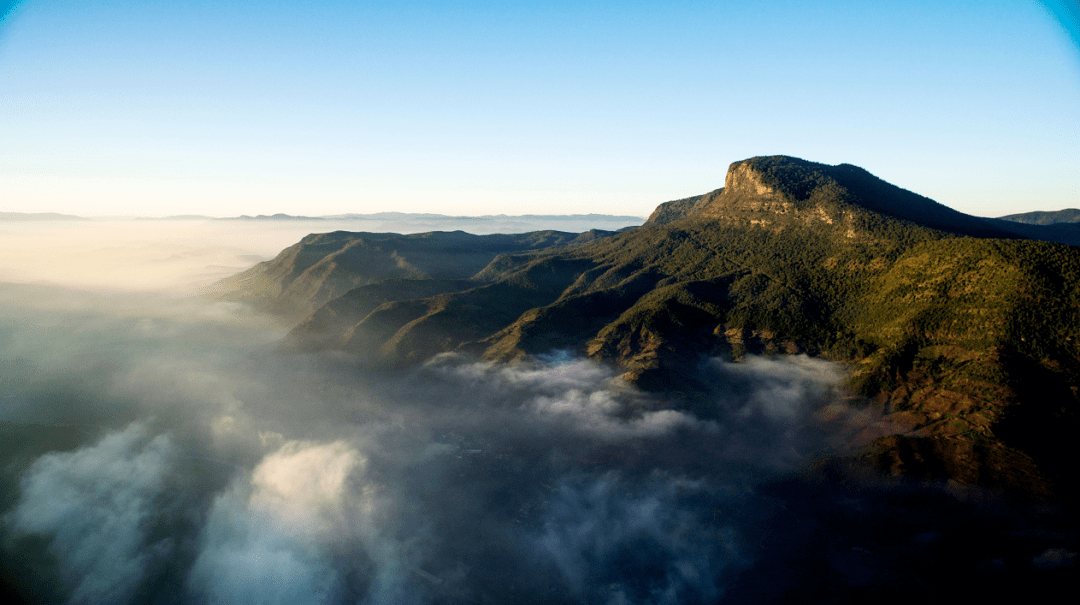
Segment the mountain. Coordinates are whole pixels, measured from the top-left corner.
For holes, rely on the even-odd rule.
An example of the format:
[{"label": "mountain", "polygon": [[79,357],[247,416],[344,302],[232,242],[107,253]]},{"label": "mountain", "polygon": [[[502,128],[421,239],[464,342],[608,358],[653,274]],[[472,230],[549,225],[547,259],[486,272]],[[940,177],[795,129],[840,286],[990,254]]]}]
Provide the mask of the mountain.
[{"label": "mountain", "polygon": [[323,216],[319,218],[347,220],[390,219],[408,219],[412,218],[431,219],[451,219],[485,221],[496,219],[501,220],[510,219],[560,221],[570,222],[589,221],[596,223],[615,222],[620,223],[641,221],[640,217],[625,215],[586,214],[568,215],[511,215],[501,214],[497,215],[457,216],[423,213],[380,212],[379,213],[363,214],[353,213]]},{"label": "mountain", "polygon": [[[427,213],[379,212],[370,214],[355,213],[315,216],[291,215],[282,213],[255,216],[245,215],[218,218],[206,217],[196,217],[222,221],[370,221],[444,220],[481,222],[515,220],[525,222],[535,221],[576,223],[589,222],[594,224],[615,223],[621,224],[642,222],[640,217],[625,215],[586,214],[568,215],[501,215],[457,216]],[[169,218],[190,218],[186,216],[168,217]]]},{"label": "mountain", "polygon": [[315,216],[271,215],[247,216],[213,219],[219,225],[242,223],[270,229],[295,229],[302,233],[316,232],[347,231],[409,234],[426,232],[462,230],[472,234],[490,234],[497,233],[510,234],[549,230],[577,233],[593,229],[615,231],[625,228],[638,226],[644,222],[643,217],[589,214],[585,215],[510,215],[459,216],[394,212],[380,212],[369,214],[346,214]]},{"label": "mountain", "polygon": [[276,314],[294,323],[316,311],[319,307],[357,287],[385,280],[467,280],[501,254],[534,251],[550,247],[590,241],[614,233],[595,230],[579,234],[553,231],[543,231],[521,234],[472,235],[461,231],[404,235],[391,233],[336,232],[308,235],[270,261],[263,262],[244,272],[220,281],[207,289],[207,293],[222,299],[243,302]]},{"label": "mountain", "polygon": [[[620,233],[524,235],[477,254],[466,234],[428,234],[415,238],[343,233],[312,235],[272,260],[233,279],[241,299],[254,295],[268,308],[298,316],[313,310],[289,335],[285,345],[297,350],[331,348],[349,351],[366,363],[399,369],[454,350],[500,363],[563,349],[619,366],[626,379],[648,390],[662,390],[701,415],[710,413],[694,406],[708,386],[696,377],[702,356],[805,353],[845,362],[851,369],[851,390],[859,402],[885,416],[857,438],[843,460],[896,474],[932,479],[949,479],[1029,493],[1063,493],[1071,489],[1080,363],[1080,249],[1060,243],[1062,233],[1043,227],[969,216],[885,182],[856,166],[819,164],[785,156],[756,157],[730,165],[723,189],[661,205],[642,227]],[[443,245],[445,237],[470,243]]]},{"label": "mountain", "polygon": [[134,220],[147,221],[209,221],[218,220],[213,217],[205,215],[183,214],[185,215],[172,215],[161,217],[135,217]]},{"label": "mountain", "polygon": [[1058,211],[1037,211],[1010,215],[999,217],[1003,220],[1027,224],[1038,225],[1049,225],[1061,223],[1080,223],[1080,209],[1069,208]]},{"label": "mountain", "polygon": [[731,165],[725,180],[725,187],[700,197],[668,203],[683,209],[683,213],[673,212],[664,217],[650,217],[650,222],[665,224],[684,216],[720,219],[743,223],[749,220],[759,220],[763,226],[773,225],[777,227],[823,220],[831,226],[836,218],[853,227],[852,220],[865,215],[866,211],[889,217],[908,220],[923,226],[958,234],[986,237],[1008,237],[1014,234],[985,220],[958,212],[931,200],[878,179],[865,170],[849,164],[831,166],[783,156],[754,158]]},{"label": "mountain", "polygon": [[84,221],[91,220],[86,218],[77,216],[55,213],[31,213],[9,212],[0,212],[0,221],[14,221],[25,222],[34,221],[38,222],[43,221]]}]

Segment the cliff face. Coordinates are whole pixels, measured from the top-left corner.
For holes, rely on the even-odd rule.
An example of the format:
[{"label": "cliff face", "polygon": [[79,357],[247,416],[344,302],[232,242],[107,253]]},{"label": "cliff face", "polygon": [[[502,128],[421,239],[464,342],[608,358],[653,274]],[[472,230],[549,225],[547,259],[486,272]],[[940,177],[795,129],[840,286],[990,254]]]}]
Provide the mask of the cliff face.
[{"label": "cliff face", "polygon": [[682,211],[677,219],[663,219],[674,213],[668,212],[645,224],[667,224],[679,219],[720,219],[730,223],[760,226],[777,230],[800,224],[817,224],[843,237],[854,238],[866,236],[876,217],[885,216],[953,234],[1002,238],[1027,237],[995,221],[963,214],[934,201],[881,180],[861,168],[847,164],[832,166],[784,156],[769,156],[752,158],[731,164],[726,175],[724,188],[692,200],[699,200],[691,206],[684,200],[668,203]]},{"label": "cliff face", "polygon": [[[700,356],[808,353],[850,363],[852,391],[887,416],[880,427],[860,436],[863,461],[886,471],[1046,493],[1060,487],[1076,457],[1065,445],[1076,428],[1080,374],[1080,250],[1065,245],[1027,240],[989,220],[968,216],[883,181],[852,165],[829,166],[775,155],[732,163],[722,190],[662,205],[643,227],[605,237],[563,238],[564,245],[494,256],[481,271],[478,258],[455,266],[453,250],[440,252],[443,274],[401,253],[383,264],[392,277],[352,289],[322,305],[291,333],[286,344],[297,349],[334,348],[348,351],[369,364],[404,368],[442,352],[459,351],[500,363],[563,348],[622,368],[626,379],[646,389],[682,392],[692,402]],[[263,276],[302,275],[325,261],[303,255],[304,249],[291,252]],[[1035,434],[1054,435],[1052,440],[1032,439]]]}]

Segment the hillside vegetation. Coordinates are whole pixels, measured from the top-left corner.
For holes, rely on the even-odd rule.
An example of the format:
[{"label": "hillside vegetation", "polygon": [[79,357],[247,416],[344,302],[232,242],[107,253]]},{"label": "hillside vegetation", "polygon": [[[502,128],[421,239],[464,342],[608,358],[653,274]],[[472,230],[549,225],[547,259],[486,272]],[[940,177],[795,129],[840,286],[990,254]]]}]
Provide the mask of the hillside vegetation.
[{"label": "hillside vegetation", "polygon": [[520,234],[474,235],[460,231],[413,234],[337,232],[308,235],[270,261],[263,262],[246,271],[213,284],[208,293],[221,299],[244,302],[281,316],[295,323],[311,314],[325,304],[357,287],[390,279],[435,280],[468,279],[501,254],[542,249],[604,237],[614,232],[594,230],[580,234],[552,231],[542,231]]},{"label": "hillside vegetation", "polygon": [[[1076,457],[1068,443],[1077,428],[1077,387],[1080,383],[1080,250],[1055,241],[1070,241],[1049,228],[968,216],[883,181],[852,165],[831,166],[775,155],[733,163],[721,190],[661,205],[643,227],[616,234],[521,236],[499,254],[444,247],[433,253],[408,246],[424,240],[384,239],[374,251],[373,234],[330,234],[309,237],[274,260],[233,279],[242,284],[265,280],[255,291],[264,293],[270,309],[313,312],[293,330],[286,343],[294,349],[338,348],[370,364],[406,368],[440,352],[461,351],[500,363],[562,348],[621,367],[625,378],[647,389],[677,393],[692,408],[698,365],[704,355],[809,354],[850,363],[852,392],[886,416],[857,439],[856,458],[884,471],[927,478],[945,478],[1036,493],[1062,492]],[[364,267],[362,277],[341,271],[342,257]]]}]

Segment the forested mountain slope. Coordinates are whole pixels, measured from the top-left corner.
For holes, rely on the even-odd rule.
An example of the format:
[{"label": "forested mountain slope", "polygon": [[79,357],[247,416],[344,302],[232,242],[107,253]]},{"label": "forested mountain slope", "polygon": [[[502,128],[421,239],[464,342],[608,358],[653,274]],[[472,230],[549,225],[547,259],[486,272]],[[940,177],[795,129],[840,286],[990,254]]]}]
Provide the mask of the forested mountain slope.
[{"label": "forested mountain slope", "polygon": [[590,241],[614,232],[594,230],[579,234],[554,231],[542,231],[520,234],[474,235],[460,231],[411,234],[346,232],[340,231],[308,235],[273,259],[215,284],[209,290],[209,294],[227,300],[245,302],[282,316],[295,323],[328,302],[359,286],[390,279],[468,279],[500,254],[538,250],[550,247]]},{"label": "forested mountain slope", "polygon": [[[386,269],[386,279],[353,289],[322,306],[293,330],[286,343],[294,349],[335,348],[350,352],[369,364],[405,368],[441,352],[459,351],[501,363],[562,348],[622,367],[624,377],[644,388],[678,394],[693,408],[698,363],[705,354],[740,358],[747,353],[807,353],[850,363],[853,391],[886,414],[887,435],[863,434],[862,460],[878,468],[907,475],[938,477],[1040,493],[1062,490],[1076,457],[1067,438],[1077,430],[1077,386],[1080,382],[1080,249],[1058,243],[1023,239],[1024,233],[1000,227],[1006,222],[968,216],[880,180],[852,165],[831,166],[776,155],[733,163],[722,190],[662,205],[644,226],[604,238],[560,239],[562,246],[500,255],[480,270],[480,258],[440,272],[409,262],[426,275]],[[304,295],[293,282],[270,288],[281,300]]]}]

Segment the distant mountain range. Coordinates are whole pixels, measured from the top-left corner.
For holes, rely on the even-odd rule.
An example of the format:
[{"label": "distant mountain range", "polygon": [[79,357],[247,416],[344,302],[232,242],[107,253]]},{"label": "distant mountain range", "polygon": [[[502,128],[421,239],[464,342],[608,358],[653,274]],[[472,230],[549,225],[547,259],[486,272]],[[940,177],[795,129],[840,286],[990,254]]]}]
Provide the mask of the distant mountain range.
[{"label": "distant mountain range", "polygon": [[1028,224],[1043,225],[1048,225],[1060,223],[1076,223],[1080,222],[1080,209],[1073,209],[1071,208],[1058,211],[1039,211],[1009,215],[1000,218],[1004,220]]},{"label": "distant mountain range", "polygon": [[[593,221],[598,223],[613,222],[640,223],[641,217],[626,215],[587,214],[569,215],[494,215],[462,216],[425,213],[378,212],[365,214],[353,213],[313,216],[295,215],[280,213],[269,215],[218,217],[190,214],[159,217],[120,217],[138,220],[186,221],[358,221],[458,220],[463,221],[523,220],[564,221],[570,222]],[[992,222],[998,220],[1033,225],[1048,225],[1072,223],[1080,223],[1080,209],[1065,209],[1058,211],[1037,211],[1004,216],[997,219],[981,219]],[[704,203],[712,193],[661,204],[648,219],[653,223],[664,224],[693,211],[695,205]],[[42,213],[0,212],[0,221],[83,221],[96,219],[81,216],[47,212]],[[1016,227],[1005,227],[1006,231],[1013,232]]]},{"label": "distant mountain range", "polygon": [[[214,217],[206,215],[175,215],[160,217],[116,217],[139,220],[176,220],[189,221],[193,220],[218,221],[310,221],[391,220],[399,221],[416,220],[453,220],[478,221],[505,220],[509,219],[578,222],[582,221],[630,223],[640,223],[643,219],[637,216],[596,214],[552,215],[494,215],[462,216],[425,213],[379,212],[366,214],[354,213],[314,216],[292,215],[280,213],[272,215],[242,215],[231,217]],[[92,218],[56,213],[34,213],[0,212],[0,221],[75,221],[96,220]]]},{"label": "distant mountain range", "polygon": [[397,220],[420,219],[453,219],[482,221],[496,219],[533,219],[573,221],[590,220],[605,222],[641,221],[641,217],[625,215],[585,214],[571,215],[508,215],[504,214],[494,215],[460,216],[424,213],[380,212],[365,214],[355,213],[315,216],[306,216],[282,214],[250,216],[246,215],[222,218],[216,220],[365,220]]},{"label": "distant mountain range", "polygon": [[906,476],[955,480],[1030,493],[1064,493],[1072,489],[1080,373],[1080,247],[1080,233],[1067,225],[1045,225],[969,216],[885,182],[853,165],[830,166],[784,156],[756,157],[730,165],[723,189],[660,205],[645,224],[636,229],[575,234],[549,231],[509,236],[473,236],[462,232],[402,235],[340,232],[310,235],[276,257],[215,285],[214,294],[276,312],[296,323],[284,345],[294,350],[341,349],[372,365],[396,369],[418,364],[438,353],[456,351],[500,363],[560,349],[620,366],[626,379],[645,389],[665,391],[699,414],[697,368],[703,356],[806,353],[846,362],[852,368],[851,392],[886,416],[856,439],[843,460]]},{"label": "distant mountain range", "polygon": [[56,213],[30,213],[8,212],[0,212],[0,222],[9,221],[29,222],[32,221],[80,221],[91,220],[85,218],[76,216]]}]

